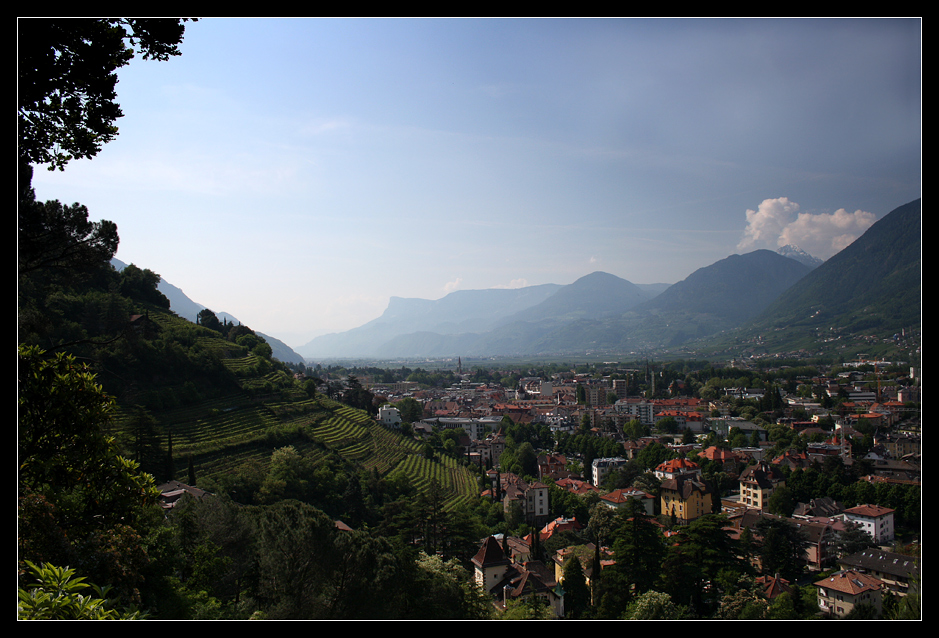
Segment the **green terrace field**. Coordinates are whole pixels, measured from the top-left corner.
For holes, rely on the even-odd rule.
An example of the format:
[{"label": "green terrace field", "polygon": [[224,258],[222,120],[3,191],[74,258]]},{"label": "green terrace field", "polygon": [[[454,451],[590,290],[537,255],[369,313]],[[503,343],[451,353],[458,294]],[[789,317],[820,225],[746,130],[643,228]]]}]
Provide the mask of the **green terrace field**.
[{"label": "green terrace field", "polygon": [[[455,459],[442,455],[432,460],[424,458],[422,443],[379,424],[366,413],[318,394],[311,399],[284,371],[270,370],[270,362],[250,353],[245,356],[229,357],[234,353],[241,354],[239,347],[209,338],[199,345],[217,352],[227,368],[236,375],[240,388],[227,395],[188,406],[155,412],[165,449],[171,435],[175,477],[185,482],[190,457],[198,478],[213,478],[235,470],[244,463],[255,462],[266,468],[275,449],[289,445],[315,462],[333,453],[369,471],[377,470],[380,475],[406,476],[417,490],[425,493],[436,479],[448,495],[447,508],[458,507],[478,495],[476,477]],[[116,428],[125,441],[133,440],[130,410],[120,410]]]}]

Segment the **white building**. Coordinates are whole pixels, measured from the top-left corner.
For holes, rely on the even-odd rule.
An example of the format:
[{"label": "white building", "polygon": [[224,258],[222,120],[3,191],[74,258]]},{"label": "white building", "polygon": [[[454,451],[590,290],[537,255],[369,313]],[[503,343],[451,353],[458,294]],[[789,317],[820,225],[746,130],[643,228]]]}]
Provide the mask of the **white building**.
[{"label": "white building", "polygon": [[844,520],[853,522],[861,526],[873,539],[877,545],[891,543],[894,539],[894,510],[889,508],[870,504],[864,504],[843,511]]},{"label": "white building", "polygon": [[391,427],[399,427],[401,423],[401,418],[399,410],[391,406],[383,406],[379,408],[378,420],[379,419],[380,424]]}]

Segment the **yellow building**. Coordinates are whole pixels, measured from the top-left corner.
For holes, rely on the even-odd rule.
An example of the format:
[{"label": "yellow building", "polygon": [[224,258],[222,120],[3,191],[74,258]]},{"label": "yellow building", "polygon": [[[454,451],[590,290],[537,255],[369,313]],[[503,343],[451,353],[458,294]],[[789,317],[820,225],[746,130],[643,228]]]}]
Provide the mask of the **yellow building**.
[{"label": "yellow building", "polygon": [[692,476],[684,476],[680,476],[662,482],[660,487],[661,507],[661,514],[673,517],[681,524],[687,524],[699,517],[713,513],[713,500],[711,492],[705,483]]},{"label": "yellow building", "polygon": [[762,510],[775,490],[786,485],[784,475],[775,467],[770,465],[763,460],[755,465],[748,466],[741,475],[739,481],[740,494],[739,501],[747,506]]}]

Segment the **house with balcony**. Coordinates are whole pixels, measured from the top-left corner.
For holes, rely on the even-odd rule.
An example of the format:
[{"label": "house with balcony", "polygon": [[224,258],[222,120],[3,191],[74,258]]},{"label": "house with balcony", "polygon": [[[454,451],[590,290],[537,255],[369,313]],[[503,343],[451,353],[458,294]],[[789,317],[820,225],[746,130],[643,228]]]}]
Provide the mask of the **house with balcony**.
[{"label": "house with balcony", "polygon": [[870,605],[876,612],[878,616],[882,613],[883,588],[883,581],[869,574],[853,570],[843,570],[814,583],[817,593],[818,606],[821,611],[833,617],[844,618],[857,606],[863,604]]},{"label": "house with balcony", "polygon": [[876,548],[868,548],[841,558],[837,562],[843,570],[853,570],[869,574],[879,579],[883,582],[886,589],[900,596],[905,596],[915,581],[920,577],[919,560],[911,556],[886,551]]}]

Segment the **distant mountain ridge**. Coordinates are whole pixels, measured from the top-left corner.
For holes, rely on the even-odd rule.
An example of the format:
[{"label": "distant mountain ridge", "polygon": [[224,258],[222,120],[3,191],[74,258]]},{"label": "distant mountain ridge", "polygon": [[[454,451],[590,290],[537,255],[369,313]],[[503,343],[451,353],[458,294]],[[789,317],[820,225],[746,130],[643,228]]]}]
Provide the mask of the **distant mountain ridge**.
[{"label": "distant mountain ridge", "polygon": [[455,291],[438,300],[391,297],[388,307],[381,316],[359,327],[343,332],[319,336],[297,350],[302,356],[313,357],[372,356],[388,341],[404,334],[422,333],[448,335],[491,330],[509,316],[541,303],[562,288],[553,283],[514,289],[495,289]]},{"label": "distant mountain ridge", "polygon": [[[687,280],[667,287],[641,287],[609,273],[593,272],[568,285],[541,290],[545,297],[538,303],[532,303],[536,297],[529,289],[519,289],[519,305],[529,304],[512,314],[490,315],[486,321],[466,321],[459,325],[440,322],[440,308],[456,304],[451,294],[436,302],[412,300],[407,308],[394,301],[382,317],[349,332],[319,337],[296,351],[307,357],[372,356],[382,358],[418,356],[454,356],[461,353],[468,356],[514,355],[628,348],[649,344],[660,345],[680,342],[733,327],[756,314],[810,270],[805,264],[763,249],[743,256],[735,255],[693,273]],[[474,291],[468,302],[478,302],[499,291]]]},{"label": "distant mountain ridge", "polygon": [[[881,331],[921,325],[921,199],[890,212],[847,248],[823,263],[793,246],[729,256],[695,272],[676,284],[637,285],[609,273],[594,272],[566,285],[550,284],[520,288],[457,291],[437,300],[393,297],[381,317],[352,330],[321,336],[295,350],[261,332],[279,360],[298,363],[317,358],[378,358],[557,354],[610,351],[623,353],[641,350],[667,349],[733,334],[736,342],[771,333],[780,351],[796,341],[809,342],[824,330]],[[177,314],[192,321],[204,306],[189,299],[180,289],[162,280],[159,287]],[[220,318],[238,319],[218,312]],[[125,265],[114,259],[117,269]]]},{"label": "distant mountain ridge", "polygon": [[[610,273],[594,272],[568,285],[541,290],[545,297],[535,304],[536,295],[526,290],[517,310],[490,315],[481,311],[461,322],[443,322],[441,309],[458,301],[447,297],[435,302],[423,300],[392,301],[384,316],[355,330],[317,338],[297,351],[308,357],[372,356],[376,357],[529,355],[667,349],[694,343],[706,343],[721,334],[739,334],[742,326],[757,330],[781,332],[807,325],[807,317],[812,316],[811,331],[826,323],[853,329],[919,324],[921,208],[919,199],[893,211],[872,226],[860,239],[824,263],[794,246],[730,256],[698,270],[674,285],[653,289],[635,285]],[[466,291],[468,304],[480,304],[494,291]]]}]

